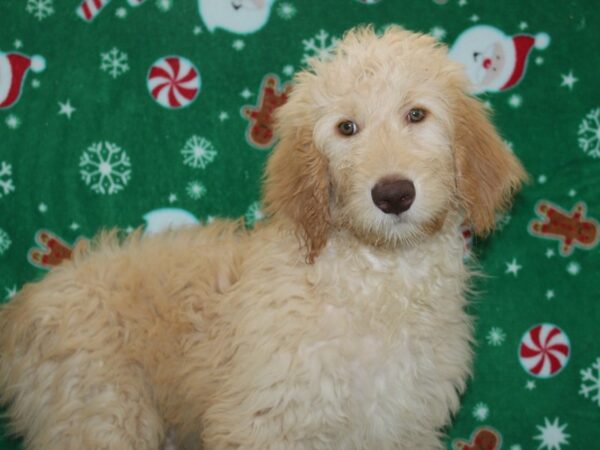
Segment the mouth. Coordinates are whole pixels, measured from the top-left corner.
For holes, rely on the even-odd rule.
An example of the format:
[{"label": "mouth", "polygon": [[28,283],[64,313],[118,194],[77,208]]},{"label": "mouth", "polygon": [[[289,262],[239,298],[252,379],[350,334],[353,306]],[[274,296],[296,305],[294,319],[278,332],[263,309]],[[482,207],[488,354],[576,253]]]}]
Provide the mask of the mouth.
[{"label": "mouth", "polygon": [[381,224],[385,226],[385,227],[389,227],[397,232],[405,231],[407,227],[411,228],[417,225],[405,214],[394,215],[390,215],[386,214],[383,218]]}]

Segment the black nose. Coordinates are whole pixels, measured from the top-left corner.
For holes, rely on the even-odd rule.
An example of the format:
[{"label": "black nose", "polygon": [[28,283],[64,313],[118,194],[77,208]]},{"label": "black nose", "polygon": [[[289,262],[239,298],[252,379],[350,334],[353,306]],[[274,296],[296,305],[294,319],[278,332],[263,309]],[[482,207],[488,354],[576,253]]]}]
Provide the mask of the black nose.
[{"label": "black nose", "polygon": [[416,193],[414,185],[412,181],[405,179],[401,179],[397,177],[384,177],[378,181],[371,191],[372,199],[375,205],[382,211],[387,214],[399,214],[408,210],[411,206],[415,198]]}]

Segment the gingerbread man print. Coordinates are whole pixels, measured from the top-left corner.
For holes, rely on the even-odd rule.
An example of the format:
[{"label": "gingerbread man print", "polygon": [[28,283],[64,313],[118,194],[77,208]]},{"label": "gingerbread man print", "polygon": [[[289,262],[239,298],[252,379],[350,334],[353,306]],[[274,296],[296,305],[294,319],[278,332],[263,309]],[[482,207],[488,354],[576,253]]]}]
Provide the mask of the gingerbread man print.
[{"label": "gingerbread man print", "polygon": [[579,202],[575,205],[570,213],[563,210],[558,206],[548,201],[540,201],[536,206],[535,210],[543,220],[534,220],[529,223],[529,231],[532,235],[548,239],[560,240],[560,254],[565,257],[571,255],[575,247],[586,249],[590,249],[597,245],[598,241],[598,225],[597,221],[591,218],[586,218],[586,206],[584,202]]}]

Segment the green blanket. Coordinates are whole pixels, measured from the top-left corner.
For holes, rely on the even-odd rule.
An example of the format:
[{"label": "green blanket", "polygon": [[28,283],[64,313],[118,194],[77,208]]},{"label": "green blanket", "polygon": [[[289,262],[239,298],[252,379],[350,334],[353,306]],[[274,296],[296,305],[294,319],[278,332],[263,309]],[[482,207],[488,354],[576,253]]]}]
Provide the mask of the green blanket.
[{"label": "green blanket", "polygon": [[[478,319],[475,370],[461,409],[448,433],[449,449],[569,450],[600,449],[600,309],[598,223],[600,216],[600,93],[598,79],[600,14],[597,2],[589,0],[506,1],[460,0],[146,0],[4,0],[0,2],[0,297],[7,302],[25,282],[36,279],[68,256],[78,239],[93,236],[100,227],[119,227],[129,230],[144,225],[148,231],[158,231],[171,224],[206,222],[215,217],[245,216],[250,224],[262,217],[259,195],[261,170],[273,144],[271,111],[285,101],[290,79],[310,56],[327,56],[344,30],[359,23],[373,23],[378,30],[391,23],[430,33],[451,47],[451,57],[464,63],[479,95],[487,102],[508,145],[520,158],[532,177],[509,213],[498,217],[498,231],[486,241],[473,240],[469,229],[463,230],[465,244],[489,276],[478,281],[479,295],[472,308]],[[7,438],[0,443],[0,449],[19,449],[19,442]]]}]

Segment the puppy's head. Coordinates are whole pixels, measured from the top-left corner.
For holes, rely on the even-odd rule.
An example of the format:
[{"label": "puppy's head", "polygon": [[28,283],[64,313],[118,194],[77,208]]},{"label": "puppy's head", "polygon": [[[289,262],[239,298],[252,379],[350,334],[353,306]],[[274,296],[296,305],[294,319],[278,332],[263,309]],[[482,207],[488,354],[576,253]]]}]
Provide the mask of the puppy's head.
[{"label": "puppy's head", "polygon": [[348,31],[330,61],[312,60],[309,69],[296,75],[294,88],[288,102],[277,110],[277,131],[280,141],[267,166],[264,203],[269,213],[286,215],[296,224],[307,249],[308,260],[312,261],[326,243],[328,234],[335,228],[345,228],[371,244],[394,247],[413,242],[440,230],[449,211],[460,209],[478,234],[486,234],[494,228],[496,211],[506,208],[525,176],[522,166],[507,149],[489,121],[480,102],[468,94],[469,86],[462,68],[448,59],[446,49],[430,37],[393,27],[378,37],[369,27]]}]

